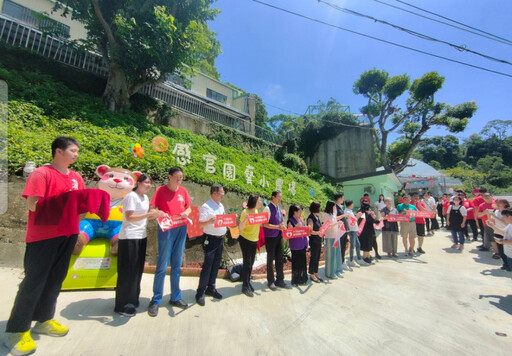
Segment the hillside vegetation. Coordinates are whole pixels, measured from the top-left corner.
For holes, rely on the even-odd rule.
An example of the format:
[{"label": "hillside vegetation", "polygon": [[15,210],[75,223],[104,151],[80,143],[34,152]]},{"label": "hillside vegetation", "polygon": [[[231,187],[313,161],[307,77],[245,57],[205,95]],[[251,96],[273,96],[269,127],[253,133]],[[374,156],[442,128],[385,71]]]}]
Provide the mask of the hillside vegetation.
[{"label": "hillside vegetation", "polygon": [[[162,180],[166,178],[169,167],[178,164],[184,167],[185,179],[204,184],[219,182],[230,190],[246,194],[254,192],[269,197],[271,191],[275,189],[277,179],[283,179],[282,189],[285,201],[307,205],[311,199],[325,201],[334,194],[335,187],[325,182],[312,179],[282,166],[275,161],[271,154],[264,154],[265,150],[254,149],[251,142],[240,143],[238,138],[230,148],[225,137],[234,137],[230,134],[216,135],[225,139],[222,144],[200,135],[195,135],[185,130],[175,129],[148,121],[145,116],[133,111],[117,114],[107,111],[97,93],[97,89],[80,91],[78,83],[71,84],[73,77],[61,81],[55,78],[63,77],[62,73],[43,73],[40,66],[34,65],[27,66],[14,61],[12,56],[5,55],[0,58],[0,79],[6,81],[9,87],[9,174],[21,175],[25,162],[31,160],[40,165],[51,161],[50,143],[57,135],[70,135],[81,141],[80,158],[73,167],[87,178],[94,178],[94,170],[100,164],[123,167],[147,173],[155,179]],[[190,149],[190,161],[182,165],[173,150],[176,144],[188,144]],[[152,148],[151,142],[157,136],[165,137],[169,148],[164,152],[158,152]],[[222,176],[225,162],[236,166],[236,179],[228,180]],[[204,155],[216,156],[214,173],[207,173]],[[139,143],[145,150],[142,158],[137,158],[129,151],[133,143]],[[248,166],[253,167],[252,185],[248,183],[245,172]],[[34,56],[30,60],[37,63],[47,61]],[[289,189],[295,182],[295,196]],[[313,199],[310,193],[311,189],[316,193]],[[86,79],[91,82],[96,80]]]}]

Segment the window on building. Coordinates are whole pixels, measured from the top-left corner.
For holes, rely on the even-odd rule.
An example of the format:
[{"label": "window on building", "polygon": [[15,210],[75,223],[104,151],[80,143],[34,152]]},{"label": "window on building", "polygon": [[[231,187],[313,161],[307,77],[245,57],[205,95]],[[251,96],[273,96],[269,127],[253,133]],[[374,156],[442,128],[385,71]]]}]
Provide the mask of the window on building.
[{"label": "window on building", "polygon": [[38,28],[43,31],[52,33],[64,37],[69,37],[70,31],[70,27],[64,24],[52,19],[47,16],[20,5],[10,0],[4,0],[2,11],[2,13],[13,18]]},{"label": "window on building", "polygon": [[207,89],[207,97],[223,103],[226,103],[227,101],[227,96],[224,95],[208,88]]}]

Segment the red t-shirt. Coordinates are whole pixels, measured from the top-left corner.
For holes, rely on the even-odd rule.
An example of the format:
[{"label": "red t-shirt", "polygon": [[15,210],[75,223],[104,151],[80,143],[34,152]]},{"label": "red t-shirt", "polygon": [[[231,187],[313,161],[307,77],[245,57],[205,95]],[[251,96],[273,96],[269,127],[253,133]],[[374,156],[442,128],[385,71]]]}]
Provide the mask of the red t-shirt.
[{"label": "red t-shirt", "polygon": [[443,203],[443,214],[446,215],[447,213],[447,211],[450,205],[450,201],[448,200],[444,200]]},{"label": "red t-shirt", "polygon": [[[415,205],[418,210],[418,211],[422,211],[426,210],[426,207],[424,203],[420,201],[417,201],[415,204]],[[416,217],[415,220],[416,224],[425,224],[425,219],[422,217]]]},{"label": "red t-shirt", "polygon": [[[475,214],[473,202],[469,199],[465,199],[463,202],[463,206],[466,208],[467,212],[467,220],[475,220]],[[468,210],[472,208],[474,209],[470,210]]]},{"label": "red t-shirt", "polygon": [[[475,208],[475,210],[478,210],[479,206],[483,203],[484,203],[483,197],[480,195],[476,196],[475,197],[473,200],[473,205]],[[475,218],[479,220],[481,220],[476,216],[475,214]]]},{"label": "red t-shirt", "polygon": [[[81,189],[85,189],[84,181],[78,173],[70,170],[68,174],[61,173],[50,165],[45,165],[34,170],[29,177],[22,196],[25,198],[32,196],[44,198],[58,195],[67,192]],[[35,212],[29,211],[25,241],[28,243],[59,237],[58,230],[59,225],[35,225]]]},{"label": "red t-shirt", "polygon": [[[497,207],[495,203],[494,198],[493,201],[491,204],[483,202],[483,203],[479,205],[478,210],[480,213],[483,212],[488,209],[495,210]],[[485,215],[481,218],[484,225],[485,226],[487,226],[486,222],[488,219],[487,215]]]},{"label": "red t-shirt", "polygon": [[171,191],[167,185],[165,185],[157,188],[157,189],[151,200],[150,205],[155,207],[164,212],[170,215],[179,215],[187,209],[191,204],[191,200],[186,189],[180,185],[176,191]]}]

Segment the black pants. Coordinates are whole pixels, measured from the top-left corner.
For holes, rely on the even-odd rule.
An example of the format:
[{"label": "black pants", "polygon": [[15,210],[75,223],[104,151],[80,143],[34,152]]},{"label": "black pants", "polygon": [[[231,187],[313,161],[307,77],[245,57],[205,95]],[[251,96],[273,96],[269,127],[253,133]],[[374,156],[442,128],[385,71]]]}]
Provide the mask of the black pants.
[{"label": "black pants", "polygon": [[312,274],[318,273],[319,262],[321,253],[321,245],[322,245],[320,237],[312,235],[310,238],[309,242],[310,248],[310,256],[309,273]]},{"label": "black pants", "polygon": [[427,232],[431,232],[435,230],[439,229],[439,225],[436,218],[425,218]]},{"label": "black pants", "polygon": [[[276,283],[280,283],[284,281],[283,262],[283,247],[282,236],[276,237],[265,237],[265,243],[267,255],[267,280],[268,284]],[[273,266],[275,260],[276,275],[274,280],[274,273]]]},{"label": "black pants", "polygon": [[122,312],[128,304],[139,307],[140,285],[144,267],[147,243],[147,238],[142,239],[120,239],[118,243],[118,248],[117,267],[118,273],[115,297],[115,306],[114,311],[118,312]]},{"label": "black pants", "polygon": [[345,261],[345,255],[347,247],[348,239],[348,233],[346,233],[341,237],[340,242],[340,246],[342,258],[342,263],[346,262]]},{"label": "black pants", "polygon": [[[502,244],[498,244],[497,242],[498,253],[502,260],[504,268],[508,266],[507,257],[504,252],[504,247]],[[496,234],[495,235],[495,236],[502,239],[503,237],[502,235]]]},{"label": "black pants", "polygon": [[248,240],[241,235],[238,240],[239,240],[239,244],[242,252],[243,260],[243,265],[241,279],[243,284],[243,288],[248,288],[250,282],[252,271],[253,264],[254,264],[257,246],[257,242]]},{"label": "black pants", "polygon": [[374,234],[373,239],[372,246],[375,252],[375,255],[378,256],[379,256],[378,249],[378,245],[377,240],[375,235]]},{"label": "black pants", "polygon": [[216,280],[221,261],[224,241],[223,236],[216,236],[205,234],[205,241],[203,245],[204,255],[204,261],[200,275],[199,284],[196,293],[196,298],[202,297],[207,288],[211,290],[215,289]]},{"label": "black pants", "polygon": [[56,304],[63,282],[67,274],[70,259],[72,252],[77,240],[77,235],[71,235],[70,237],[62,236],[35,242],[27,243],[24,259],[25,276],[19,287],[12,311],[6,327],[6,332],[12,333],[25,332],[30,330],[32,321],[44,322],[53,319],[55,314]]},{"label": "black pants", "polygon": [[441,222],[441,227],[444,227],[445,225],[446,216],[441,213],[440,215],[439,213],[439,215]]},{"label": "black pants", "polygon": [[306,250],[305,248],[300,250],[291,250],[292,256],[292,275],[291,282],[292,284],[301,285],[307,283],[308,279],[307,271]]},{"label": "black pants", "polygon": [[467,221],[466,219],[466,224],[464,228],[464,232],[466,237],[469,238],[469,231],[468,226],[470,227],[473,234],[473,239],[476,240],[477,240],[478,236],[478,231],[477,222],[473,219],[468,219]]}]

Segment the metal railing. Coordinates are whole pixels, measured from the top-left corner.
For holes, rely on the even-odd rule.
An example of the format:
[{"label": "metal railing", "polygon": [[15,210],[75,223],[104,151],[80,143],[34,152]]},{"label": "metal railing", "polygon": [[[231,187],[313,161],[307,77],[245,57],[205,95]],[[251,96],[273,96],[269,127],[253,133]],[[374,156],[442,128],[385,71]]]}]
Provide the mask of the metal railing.
[{"label": "metal railing", "polygon": [[[88,50],[84,50],[70,42],[46,34],[30,26],[18,22],[6,16],[0,15],[0,40],[5,42],[12,46],[26,48],[43,56],[102,77],[108,77],[108,68],[101,55]],[[201,99],[198,94],[193,95],[171,85],[163,84],[155,84],[142,87],[141,92],[164,102],[173,108],[189,113],[224,126],[232,128],[276,144],[282,144],[282,137],[267,129],[257,126],[252,133],[251,124],[248,115],[219,103],[219,105],[212,104],[210,99]]]}]

